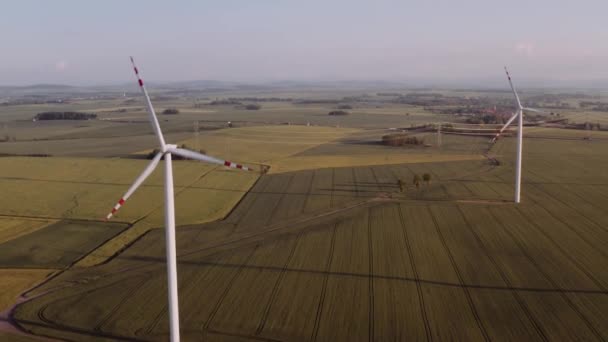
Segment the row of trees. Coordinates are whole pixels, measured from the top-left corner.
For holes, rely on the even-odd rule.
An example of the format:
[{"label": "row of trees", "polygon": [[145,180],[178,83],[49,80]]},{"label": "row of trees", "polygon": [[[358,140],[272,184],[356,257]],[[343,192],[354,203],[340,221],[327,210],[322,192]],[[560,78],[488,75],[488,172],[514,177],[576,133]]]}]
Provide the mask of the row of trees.
[{"label": "row of trees", "polygon": [[333,116],[342,116],[349,115],[349,112],[342,110],[336,110],[334,111],[330,111],[328,114],[328,115]]},{"label": "row of trees", "polygon": [[[427,184],[427,186],[430,185],[430,184],[432,177],[430,173],[423,173],[422,177],[417,174],[416,173],[413,177],[412,184],[418,189],[422,183],[423,182]],[[402,179],[398,179],[398,184],[400,191],[400,192],[404,192],[406,189],[406,184],[404,180]]]},{"label": "row of trees", "polygon": [[400,133],[396,133],[394,134],[390,134],[382,136],[382,144],[387,146],[391,146],[395,147],[409,145],[422,145],[424,142],[424,140],[415,136],[410,136],[406,134]]},{"label": "row of trees", "polygon": [[261,109],[262,106],[258,104],[248,104],[243,107],[247,110],[257,110]]},{"label": "row of trees", "polygon": [[162,113],[164,115],[175,115],[179,114],[179,110],[175,108],[167,108],[169,109],[165,109]]},{"label": "row of trees", "polygon": [[43,112],[37,114],[34,118],[34,120],[91,120],[97,118],[97,114],[90,113],[74,112]]}]

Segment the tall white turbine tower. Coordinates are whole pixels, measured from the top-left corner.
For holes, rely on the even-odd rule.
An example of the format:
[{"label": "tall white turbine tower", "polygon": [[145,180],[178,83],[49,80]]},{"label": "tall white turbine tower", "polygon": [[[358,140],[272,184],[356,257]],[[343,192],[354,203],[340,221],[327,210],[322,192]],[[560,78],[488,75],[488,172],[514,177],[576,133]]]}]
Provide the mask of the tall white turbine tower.
[{"label": "tall white turbine tower", "polygon": [[178,298],[177,269],[176,252],[175,231],[174,192],[173,185],[172,162],[172,154],[186,158],[200,161],[248,171],[252,171],[252,169],[242,165],[219,159],[196,152],[180,148],[172,144],[166,144],[153,107],[149,96],[132,57],[130,58],[141,90],[145,98],[148,115],[154,131],[159,143],[160,150],[108,215],[106,219],[110,219],[125,202],[154,170],[163,156],[165,160],[165,206],[166,252],[167,264],[168,294],[170,325],[170,336],[172,342],[180,342]]},{"label": "tall white turbine tower", "polygon": [[520,203],[521,185],[522,156],[523,142],[523,111],[543,112],[539,110],[522,106],[521,102],[514,86],[510,74],[505,66],[505,71],[511,88],[516,100],[517,109],[514,114],[500,130],[492,140],[493,143],[507,127],[513,122],[515,118],[518,118],[517,154],[516,161],[515,190],[514,203]]}]

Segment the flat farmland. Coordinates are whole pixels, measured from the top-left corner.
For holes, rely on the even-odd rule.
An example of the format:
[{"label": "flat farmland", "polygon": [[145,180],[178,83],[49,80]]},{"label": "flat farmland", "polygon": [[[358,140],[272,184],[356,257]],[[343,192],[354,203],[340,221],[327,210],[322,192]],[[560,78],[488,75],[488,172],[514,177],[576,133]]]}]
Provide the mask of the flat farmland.
[{"label": "flat farmland", "polygon": [[[55,267],[66,266],[77,260],[80,267],[102,263],[149,230],[161,226],[164,219],[162,208],[162,167],[158,168],[117,214],[113,222],[122,222],[121,229],[115,231],[113,223],[108,224],[105,232],[93,227],[105,227],[103,219],[148,162],[144,160],[127,159],[61,158],[3,157],[0,161],[0,186],[11,196],[1,196],[0,242],[8,241],[2,250],[5,266],[19,267],[20,263],[14,264],[15,258],[25,258],[22,266],[35,267],[38,262],[40,267]],[[244,173],[195,162],[185,161],[176,163],[174,167],[177,217],[180,223],[189,224],[207,222],[224,218],[259,177],[257,173]],[[73,222],[83,222],[84,226],[77,233],[66,238],[51,238],[56,234],[63,234],[64,224],[51,224],[66,222],[70,228]],[[49,254],[37,261],[28,259],[32,248],[36,248],[36,255]],[[77,247],[89,232],[92,245],[83,248]],[[43,243],[46,238],[52,239],[49,244]],[[61,245],[63,240],[71,248]],[[50,224],[49,231],[42,228]],[[56,247],[56,254],[49,251]],[[136,225],[123,229],[137,221]],[[61,253],[71,254],[61,257]],[[85,227],[90,224],[91,230]]]},{"label": "flat farmland", "polygon": [[[560,142],[571,158],[535,158],[548,146],[540,139],[527,139],[529,168],[524,174],[524,202],[518,207],[507,201],[512,196],[510,142],[505,138],[494,147],[501,150],[500,165],[462,161],[316,169],[263,175],[225,220],[178,229],[182,331],[188,338],[263,340],[367,340],[371,339],[464,340],[604,340],[608,335],[605,323],[608,281],[605,275],[607,234],[605,216],[599,206],[608,175],[599,171],[581,178],[571,173],[585,170],[573,160],[587,158],[604,163],[593,155],[602,144],[576,151],[567,147],[574,142]],[[102,265],[66,271],[36,291],[49,293],[19,305],[14,319],[27,331],[72,339],[87,336],[112,339],[127,338],[164,340],[168,333],[164,288],[163,230],[153,229],[121,254]],[[432,173],[432,182],[417,189],[409,182],[414,174]],[[405,191],[400,192],[396,181],[401,178],[408,180]],[[59,314],[67,307],[80,315]],[[92,306],[89,299],[105,304]],[[37,310],[46,307],[42,317]]]},{"label": "flat farmland", "polygon": [[125,229],[128,225],[117,223],[108,223],[62,220],[35,231],[0,244],[0,267],[27,268],[61,268],[69,266],[74,262],[90,252]]},{"label": "flat farmland", "polygon": [[262,163],[271,165],[285,158],[311,148],[345,136],[358,130],[356,129],[327,127],[278,125],[280,126],[263,126],[245,127],[217,130],[201,136],[197,139],[191,138],[182,142],[189,146],[199,146],[210,154],[239,162]]},{"label": "flat farmland", "polygon": [[40,229],[54,222],[53,220],[35,219],[12,218],[8,217],[0,217],[0,244],[8,241],[30,233]]},{"label": "flat farmland", "polygon": [[0,274],[3,280],[0,284],[0,312],[9,309],[11,305],[15,303],[15,300],[21,293],[40,282],[52,274],[55,270],[43,269],[0,269]]}]

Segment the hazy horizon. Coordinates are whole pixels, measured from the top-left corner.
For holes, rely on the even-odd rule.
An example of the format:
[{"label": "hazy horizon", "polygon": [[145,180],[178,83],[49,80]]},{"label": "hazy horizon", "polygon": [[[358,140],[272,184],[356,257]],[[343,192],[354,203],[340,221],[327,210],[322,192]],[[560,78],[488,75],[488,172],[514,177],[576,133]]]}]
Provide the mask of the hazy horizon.
[{"label": "hazy horizon", "polygon": [[503,65],[508,65],[520,84],[538,86],[589,86],[595,83],[607,84],[608,29],[603,22],[608,3],[595,1],[561,4],[545,0],[532,3],[521,1],[494,3],[479,0],[459,2],[458,7],[447,1],[415,1],[408,4],[390,1],[363,2],[345,1],[293,3],[272,1],[229,1],[214,3],[183,1],[178,3],[105,1],[98,3],[67,1],[26,1],[6,5],[0,21],[0,36],[4,44],[0,74],[0,85],[62,84],[75,85],[105,85],[125,83],[133,80],[128,57],[134,54],[146,81],[154,82],[173,82],[199,80],[215,80],[248,83],[261,83],[291,80],[313,82],[338,81],[366,81],[415,82],[490,87],[504,83]]}]

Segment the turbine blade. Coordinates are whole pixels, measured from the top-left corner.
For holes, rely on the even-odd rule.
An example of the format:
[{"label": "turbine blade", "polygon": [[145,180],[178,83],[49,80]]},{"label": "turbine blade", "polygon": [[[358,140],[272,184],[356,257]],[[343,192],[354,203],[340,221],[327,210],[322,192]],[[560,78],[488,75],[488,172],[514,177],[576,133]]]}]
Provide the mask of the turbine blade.
[{"label": "turbine blade", "polygon": [[502,133],[517,117],[519,113],[519,111],[516,111],[512,117],[507,121],[492,140],[492,142],[496,141]]},{"label": "turbine blade", "polygon": [[142,80],[139,75],[139,71],[134,61],[134,59],[131,55],[130,59],[140,88],[145,98],[147,111],[149,115],[149,119],[153,128],[154,132],[157,137],[159,141],[161,150],[165,150],[165,143],[160,126],[153,107],[145,86]]},{"label": "turbine blade", "polygon": [[519,109],[521,109],[523,108],[520,101],[519,97],[513,84],[512,81],[511,77],[506,66],[504,67],[509,83],[511,88],[516,99],[517,104]]},{"label": "turbine blade", "polygon": [[166,150],[169,153],[175,154],[185,158],[192,159],[214,164],[223,165],[230,168],[234,168],[243,170],[248,171],[255,171],[251,168],[243,165],[228,161],[220,159],[196,152],[185,149],[179,148],[170,148]]},{"label": "turbine blade", "polygon": [[110,213],[107,215],[106,220],[109,220],[135,191],[145,180],[154,170],[157,166],[163,154],[162,152],[158,152],[149,164],[139,176],[123,196],[112,209]]}]

